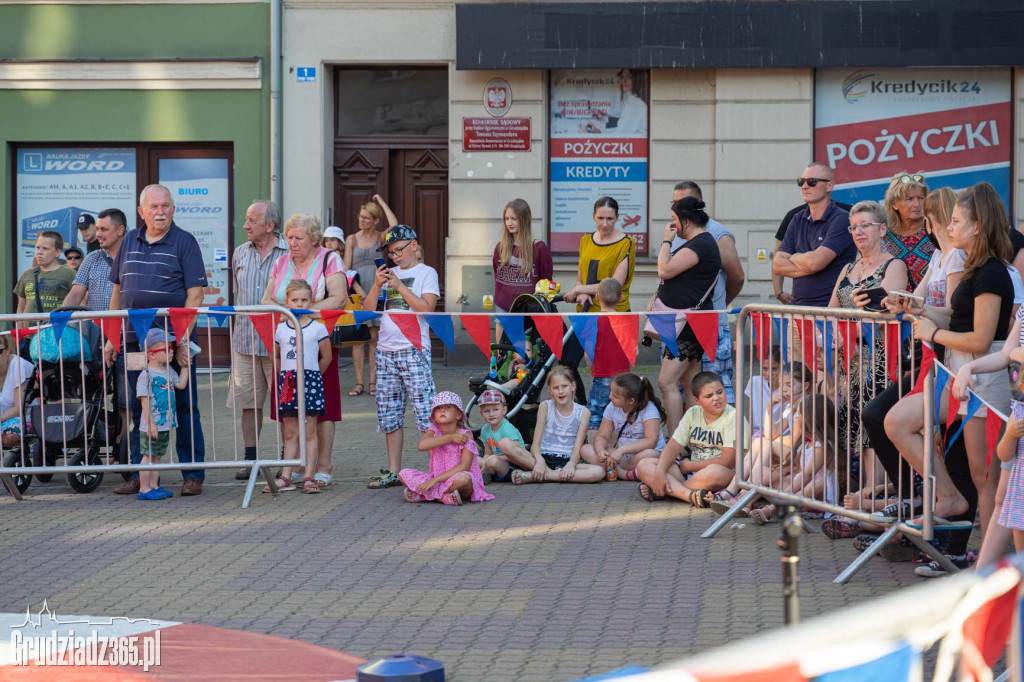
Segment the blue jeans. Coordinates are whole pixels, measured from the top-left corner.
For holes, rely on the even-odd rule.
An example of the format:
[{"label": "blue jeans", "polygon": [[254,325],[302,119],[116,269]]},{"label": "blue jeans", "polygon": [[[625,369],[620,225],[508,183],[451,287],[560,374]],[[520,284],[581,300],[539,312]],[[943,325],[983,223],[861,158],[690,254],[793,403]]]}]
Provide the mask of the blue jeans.
[{"label": "blue jeans", "polygon": [[[187,389],[175,391],[176,410],[178,426],[176,430],[176,448],[178,462],[205,462],[205,442],[200,417],[196,381],[196,365],[194,361],[190,366],[189,383]],[[140,451],[142,415],[141,401],[136,397],[136,386],[140,372],[128,371],[128,386],[133,426],[129,434],[129,442],[132,464],[141,463],[142,456]],[[183,479],[194,478],[201,482],[205,481],[205,469],[182,470]],[[124,353],[120,353],[116,360],[118,372],[124,373]],[[138,352],[139,348],[137,343],[130,343],[125,345],[125,352]],[[175,370],[181,372],[175,361],[172,366]],[[195,441],[193,448],[192,435],[194,429]]]}]

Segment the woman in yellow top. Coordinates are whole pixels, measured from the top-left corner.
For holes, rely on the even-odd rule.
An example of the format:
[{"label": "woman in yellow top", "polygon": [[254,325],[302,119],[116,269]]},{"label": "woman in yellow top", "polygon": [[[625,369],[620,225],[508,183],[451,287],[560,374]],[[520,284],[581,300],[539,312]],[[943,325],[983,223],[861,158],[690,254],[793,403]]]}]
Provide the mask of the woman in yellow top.
[{"label": "woman in yellow top", "polygon": [[632,237],[615,228],[618,217],[618,203],[613,197],[603,196],[595,203],[593,215],[596,229],[593,234],[586,234],[581,238],[579,247],[580,257],[577,279],[574,286],[564,297],[566,301],[577,303],[577,311],[599,310],[599,306],[591,305],[601,279],[613,276],[622,286],[622,297],[616,309],[620,312],[630,311],[629,291],[634,272],[636,252],[636,244]]}]

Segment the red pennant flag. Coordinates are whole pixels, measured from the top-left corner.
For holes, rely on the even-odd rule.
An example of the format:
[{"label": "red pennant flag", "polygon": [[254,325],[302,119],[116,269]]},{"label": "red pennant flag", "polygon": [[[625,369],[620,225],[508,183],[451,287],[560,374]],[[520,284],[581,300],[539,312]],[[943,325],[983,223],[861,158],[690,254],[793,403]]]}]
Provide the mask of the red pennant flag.
[{"label": "red pennant flag", "polygon": [[489,360],[491,356],[491,330],[489,317],[485,315],[477,315],[467,314],[465,315],[460,315],[460,320],[470,337],[485,356]]},{"label": "red pennant flag", "polygon": [[849,373],[851,361],[857,340],[858,336],[858,330],[857,321],[838,321],[837,324],[838,331],[843,340],[843,352],[847,374]]},{"label": "red pennant flag", "polygon": [[688,312],[686,316],[686,320],[709,360],[714,362],[717,353],[719,321],[717,312],[706,312],[700,313]]},{"label": "red pennant flag", "polygon": [[331,334],[340,317],[345,314],[345,311],[339,310],[320,310],[319,312],[323,323],[327,330],[328,334]]},{"label": "red pennant flag", "polygon": [[623,353],[629,362],[630,368],[635,366],[638,349],[639,327],[639,315],[613,315],[608,317],[613,332]]},{"label": "red pennant flag", "polygon": [[898,322],[886,324],[885,339],[885,350],[889,379],[895,382],[897,378],[900,353],[900,325]]},{"label": "red pennant flag", "polygon": [[[944,448],[948,449],[950,445],[949,439],[950,435],[950,430],[954,421],[955,421],[961,402],[953,396],[952,390],[950,390],[949,395],[946,427],[944,439]],[[952,377],[949,381],[952,382]]]},{"label": "red pennant flag", "polygon": [[986,443],[988,455],[987,458],[987,464],[991,464],[991,459],[995,451],[1004,422],[992,409],[988,409],[986,419]]},{"label": "red pennant flag", "polygon": [[925,378],[930,371],[936,358],[934,351],[927,344],[922,344],[923,351],[920,372],[913,388],[909,395],[912,395],[923,391]]},{"label": "red pennant flag", "polygon": [[1001,595],[987,602],[965,620],[963,626],[964,645],[961,659],[962,679],[979,681],[992,678],[991,668],[999,659],[1007,644],[1015,614],[1019,583],[1015,582],[1013,586]]},{"label": "red pennant flag", "polygon": [[754,327],[755,340],[758,354],[757,358],[759,362],[763,361],[771,345],[771,331],[772,327],[771,318],[768,314],[760,313],[751,313],[751,317]]},{"label": "red pennant flag", "polygon": [[31,336],[35,334],[39,331],[38,327],[36,328],[16,328],[11,330],[12,337],[16,345],[23,339]]},{"label": "red pennant flag", "polygon": [[112,345],[116,352],[120,352],[121,348],[122,326],[123,318],[113,317],[99,318],[97,321],[102,331],[104,336]]},{"label": "red pennant flag", "polygon": [[801,338],[802,355],[805,364],[811,371],[816,373],[817,369],[817,355],[815,351],[815,326],[813,320],[804,319],[798,321],[798,332]]},{"label": "red pennant flag", "polygon": [[[249,318],[257,335],[263,343],[268,352],[272,354],[274,351],[274,337],[277,324],[278,314],[268,313],[262,314],[253,314]],[[274,403],[272,400],[272,407]]]},{"label": "red pennant flag", "polygon": [[709,671],[691,670],[687,671],[699,682],[806,682],[807,678],[803,673],[798,663],[784,663],[775,667],[752,670],[745,670],[741,672],[723,671]]},{"label": "red pennant flag", "polygon": [[197,309],[183,308],[169,308],[168,311],[173,331],[177,340],[182,341],[187,337],[187,333],[188,327],[197,313]]},{"label": "red pennant flag", "polygon": [[422,352],[423,348],[420,324],[418,316],[413,314],[399,314],[385,313],[404,335],[414,346],[418,350]]},{"label": "red pennant flag", "polygon": [[[541,338],[548,346],[552,351],[558,360],[561,361],[563,349],[563,340],[565,331],[563,321],[560,315],[541,314],[531,315],[534,326]],[[489,334],[489,323],[487,333]]]}]

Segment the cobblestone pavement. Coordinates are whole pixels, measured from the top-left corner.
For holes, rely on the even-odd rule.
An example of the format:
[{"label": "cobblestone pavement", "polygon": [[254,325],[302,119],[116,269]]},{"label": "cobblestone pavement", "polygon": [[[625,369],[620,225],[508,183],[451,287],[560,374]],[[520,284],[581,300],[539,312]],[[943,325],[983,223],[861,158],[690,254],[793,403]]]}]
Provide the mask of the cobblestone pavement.
[{"label": "cobblestone pavement", "polygon": [[[110,474],[94,494],[74,495],[59,475],[46,485],[33,481],[22,504],[0,492],[0,611],[17,612],[46,600],[57,613],[150,617],[233,628],[294,638],[366,657],[405,652],[440,658],[452,680],[566,680],[631,664],[653,665],[781,625],[782,612],[778,526],[729,528],[710,541],[698,537],[714,518],[710,512],[670,502],[648,503],[638,497],[634,484],[489,486],[495,501],[458,507],[405,504],[399,487],[379,492],[364,487],[369,476],[386,463],[371,397],[344,398],[345,417],[334,446],[336,482],[319,494],[255,495],[251,509],[239,509],[245,483],[233,481],[233,471],[211,471],[201,497],[180,499],[177,472],[164,476],[177,496],[163,503],[145,503],[111,493],[121,478]],[[801,539],[801,602],[804,618],[918,583],[910,564],[890,564],[877,557],[845,587],[830,582],[857,555],[849,541],[830,541],[818,532]],[[437,388],[466,392],[466,369],[436,369]],[[218,457],[231,458],[233,435],[221,422],[217,436]],[[406,465],[426,466],[411,437],[406,444]],[[222,406],[227,376],[215,376],[214,406]],[[343,369],[343,389],[353,383]]]}]

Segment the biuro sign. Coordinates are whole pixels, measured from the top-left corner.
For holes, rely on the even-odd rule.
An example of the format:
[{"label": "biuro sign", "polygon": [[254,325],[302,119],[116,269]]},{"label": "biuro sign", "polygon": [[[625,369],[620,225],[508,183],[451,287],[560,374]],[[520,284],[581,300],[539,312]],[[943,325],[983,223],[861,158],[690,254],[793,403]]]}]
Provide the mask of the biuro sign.
[{"label": "biuro sign", "polygon": [[1009,208],[1010,166],[1012,137],[1012,109],[1010,99],[1010,73],[1008,69],[879,69],[863,70],[827,69],[816,74],[815,158],[828,164],[835,172],[836,188],[833,195],[839,201],[882,200],[892,175],[901,172],[924,172],[929,187],[950,186],[957,190],[984,180],[993,184]]}]

